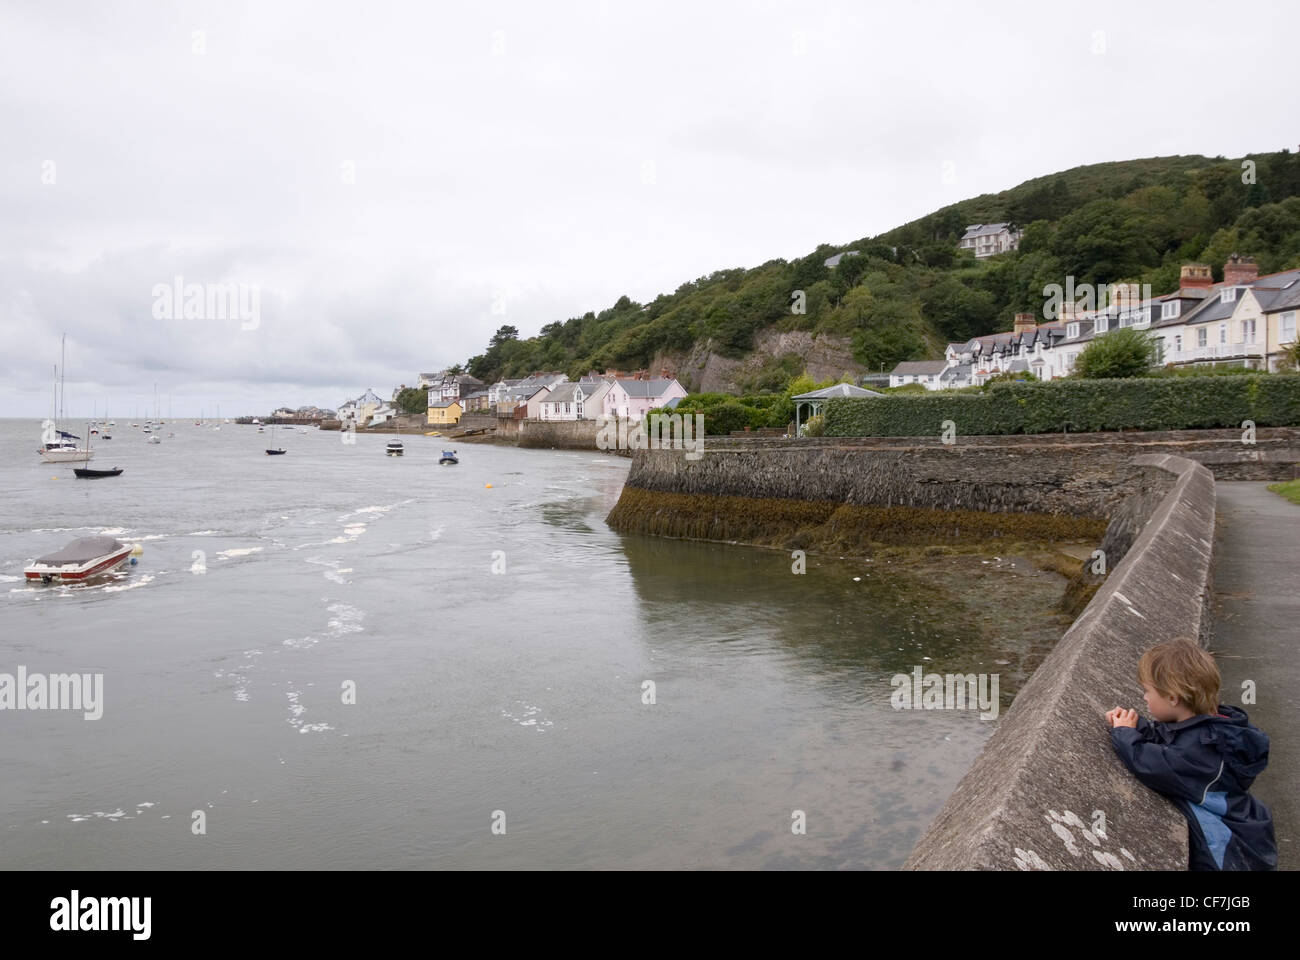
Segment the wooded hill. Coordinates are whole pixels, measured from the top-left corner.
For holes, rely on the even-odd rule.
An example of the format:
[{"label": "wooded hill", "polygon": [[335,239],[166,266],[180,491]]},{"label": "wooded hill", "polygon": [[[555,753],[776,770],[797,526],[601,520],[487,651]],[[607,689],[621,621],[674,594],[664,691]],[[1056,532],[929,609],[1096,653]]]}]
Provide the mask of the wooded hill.
[{"label": "wooded hill", "polygon": [[[573,378],[590,370],[647,368],[659,357],[690,351],[702,341],[723,357],[743,357],[753,349],[755,334],[766,329],[807,331],[850,338],[854,359],[869,370],[890,369],[897,361],[940,356],[944,343],[1009,329],[1016,311],[1042,312],[1044,286],[1074,276],[1076,284],[1139,281],[1158,293],[1176,288],[1181,264],[1198,261],[1212,266],[1218,281],[1226,258],[1232,251],[1257,258],[1261,275],[1300,265],[1300,155],[1283,150],[1236,159],[1179,156],[1094,164],[1031,180],[1005,191],[964,200],[882,234],[841,245],[822,245],[800,260],[772,260],[757,267],[718,270],[641,305],[624,296],[606,310],[545,325],[537,336],[519,340],[515,327],[500,327],[484,353],[469,360],[468,371],[486,382],[539,370],[565,370]],[[957,247],[967,224],[1004,221],[1025,230],[1018,250],[980,261]],[[769,363],[745,385],[746,392],[779,391],[799,369],[787,358]],[[823,261],[847,249],[860,251],[829,269]],[[805,313],[791,312],[796,290],[806,293]]]}]

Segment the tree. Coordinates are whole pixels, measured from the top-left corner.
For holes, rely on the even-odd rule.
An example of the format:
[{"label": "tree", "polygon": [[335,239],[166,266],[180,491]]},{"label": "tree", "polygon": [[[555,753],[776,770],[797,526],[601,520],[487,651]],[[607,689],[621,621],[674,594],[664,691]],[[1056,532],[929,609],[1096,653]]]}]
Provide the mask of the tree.
[{"label": "tree", "polygon": [[399,392],[396,402],[396,405],[401,412],[408,414],[421,414],[426,412],[428,407],[427,389],[418,388],[407,388]]},{"label": "tree", "polygon": [[490,340],[490,347],[498,347],[504,342],[518,339],[518,331],[516,327],[512,325],[501,325]]},{"label": "tree", "polygon": [[1093,339],[1077,358],[1074,369],[1079,376],[1090,379],[1139,377],[1147,374],[1155,363],[1156,347],[1153,338],[1145,331],[1130,327],[1117,329]]}]

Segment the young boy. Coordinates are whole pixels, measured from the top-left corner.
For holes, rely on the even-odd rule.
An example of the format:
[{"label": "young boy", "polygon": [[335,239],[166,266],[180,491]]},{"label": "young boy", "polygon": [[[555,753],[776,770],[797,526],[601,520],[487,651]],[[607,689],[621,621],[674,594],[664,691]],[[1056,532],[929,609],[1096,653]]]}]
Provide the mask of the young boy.
[{"label": "young boy", "polygon": [[1252,782],[1268,763],[1269,737],[1250,723],[1245,712],[1234,706],[1217,704],[1221,678],[1213,657],[1192,640],[1179,638],[1155,645],[1142,655],[1137,673],[1154,724],[1139,718],[1136,711],[1117,707],[1107,712],[1113,748],[1132,773],[1144,784],[1174,800],[1189,822],[1190,870],[1276,870],[1277,851],[1270,809],[1247,793]]}]

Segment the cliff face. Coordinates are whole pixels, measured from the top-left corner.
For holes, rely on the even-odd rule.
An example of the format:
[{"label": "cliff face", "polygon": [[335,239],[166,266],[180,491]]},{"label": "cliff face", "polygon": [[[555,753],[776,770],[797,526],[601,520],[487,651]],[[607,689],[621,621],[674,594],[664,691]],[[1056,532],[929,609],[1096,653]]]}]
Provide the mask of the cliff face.
[{"label": "cliff face", "polygon": [[772,362],[788,358],[798,368],[796,372],[806,371],[816,381],[842,377],[846,372],[856,376],[867,371],[853,358],[850,338],[815,334],[804,331],[781,331],[769,329],[756,335],[754,349],[742,359],[727,357],[713,351],[713,340],[698,341],[689,352],[660,352],[655,357],[649,369],[657,371],[665,369],[675,376],[692,392],[744,392],[742,384]]}]

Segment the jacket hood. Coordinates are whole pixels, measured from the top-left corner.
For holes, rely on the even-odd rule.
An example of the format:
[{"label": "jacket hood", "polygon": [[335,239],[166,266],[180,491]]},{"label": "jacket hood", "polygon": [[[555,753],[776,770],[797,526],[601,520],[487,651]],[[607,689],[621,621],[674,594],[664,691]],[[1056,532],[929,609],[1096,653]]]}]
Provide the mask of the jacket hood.
[{"label": "jacket hood", "polygon": [[1170,729],[1180,730],[1201,726],[1201,743],[1208,745],[1217,744],[1224,762],[1225,773],[1230,773],[1243,791],[1247,789],[1255,778],[1267,766],[1270,742],[1267,734],[1251,724],[1245,711],[1233,705],[1219,704],[1217,715],[1199,715],[1177,724],[1169,724]]}]

